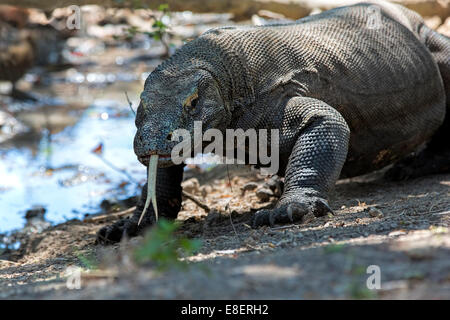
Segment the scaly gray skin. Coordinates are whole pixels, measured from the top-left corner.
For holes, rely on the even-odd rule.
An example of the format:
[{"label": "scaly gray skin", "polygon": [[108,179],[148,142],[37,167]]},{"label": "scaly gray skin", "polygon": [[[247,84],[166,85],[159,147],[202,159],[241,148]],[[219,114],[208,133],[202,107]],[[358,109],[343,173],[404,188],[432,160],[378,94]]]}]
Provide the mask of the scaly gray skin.
[{"label": "scaly gray skin", "polygon": [[[376,170],[402,158],[430,139],[443,123],[450,93],[450,40],[426,27],[418,14],[400,6],[382,2],[376,2],[381,9],[381,23],[378,29],[368,28],[368,20],[373,13],[368,3],[339,8],[302,19],[292,24],[257,27],[233,27],[213,29],[185,45],[149,75],[146,81],[136,119],[137,132],[134,143],[135,152],[142,163],[147,166],[150,153],[160,155],[156,192],[160,215],[175,218],[181,201],[182,168],[173,165],[167,156],[176,142],[170,142],[170,133],[179,128],[185,128],[193,134],[193,121],[202,121],[204,131],[210,128],[221,129],[280,129],[280,168],[278,175],[285,176],[285,189],[274,209],[257,211],[254,218],[254,226],[300,221],[306,213],[311,212],[318,216],[332,212],[326,199],[339,176],[353,176]],[[154,222],[153,208],[149,208],[144,223],[136,227],[145,199],[145,189],[137,210],[131,219],[120,221],[99,231],[100,242],[117,242],[124,233],[132,237]],[[174,206],[169,206],[175,199],[179,202]]]}]

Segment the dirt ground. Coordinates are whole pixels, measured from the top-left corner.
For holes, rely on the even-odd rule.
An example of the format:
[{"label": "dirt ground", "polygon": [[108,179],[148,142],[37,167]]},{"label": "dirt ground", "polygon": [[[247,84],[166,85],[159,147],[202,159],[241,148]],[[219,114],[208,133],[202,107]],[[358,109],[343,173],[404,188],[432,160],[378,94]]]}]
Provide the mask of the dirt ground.
[{"label": "dirt ground", "polygon": [[[388,182],[383,179],[382,172],[338,182],[330,203],[336,215],[320,218],[306,217],[302,224],[251,229],[248,224],[255,209],[275,204],[276,196],[261,200],[254,191],[242,191],[243,185],[260,187],[264,182],[262,177],[245,169],[230,172],[231,180],[223,174],[224,170],[219,168],[216,172],[198,175],[200,184],[193,180],[184,181],[185,188],[212,209],[209,215],[190,200],[185,200],[178,218],[184,222],[178,232],[185,236],[202,240],[202,247],[198,253],[188,258],[191,267],[186,270],[171,270],[160,273],[148,266],[137,266],[129,256],[130,246],[137,246],[143,238],[139,237],[118,245],[106,247],[95,244],[95,233],[103,226],[117,219],[114,214],[97,220],[73,221],[51,227],[43,232],[25,237],[21,249],[0,260],[0,298],[17,299],[199,299],[325,299],[334,298],[361,299],[419,299],[450,299],[450,174],[430,176],[404,182]],[[96,271],[82,270],[80,289],[69,289],[66,283],[68,266],[84,266],[81,255],[94,257],[99,266]],[[366,283],[369,275],[367,268],[373,265],[380,267],[381,289],[368,290]]]},{"label": "dirt ground", "polygon": [[[190,269],[156,272],[150,265],[137,265],[129,253],[144,240],[141,236],[117,245],[107,247],[95,244],[96,233],[100,228],[117,220],[123,213],[113,212],[103,216],[71,221],[48,228],[41,232],[18,235],[22,246],[17,250],[0,253],[0,299],[425,299],[450,299],[450,174],[430,176],[403,182],[389,182],[384,180],[381,172],[338,182],[329,203],[335,212],[334,216],[318,218],[307,216],[301,224],[251,229],[248,225],[253,214],[258,208],[274,206],[277,196],[258,197],[255,192],[265,183],[263,178],[245,169],[229,168],[230,180],[224,167],[204,172],[189,171],[183,187],[211,209],[209,214],[191,200],[185,199],[179,217],[183,224],[177,234],[203,241],[199,252],[187,259],[190,263]],[[443,11],[426,13],[426,24],[450,37],[450,17],[443,16]],[[209,25],[195,24],[198,17],[172,31],[182,39],[192,37]],[[99,59],[94,61],[105,68],[101,72],[115,71],[116,56],[124,56],[124,53],[113,48],[112,54],[98,54]],[[369,290],[366,284],[371,273],[366,272],[371,265],[379,267],[381,278],[381,289]],[[81,268],[80,289],[70,289],[67,284],[71,266]],[[108,97],[120,101],[123,97],[123,83],[118,82],[108,93]],[[80,94],[65,94],[66,102],[78,102]],[[98,268],[94,271],[85,264],[88,256]],[[150,70],[148,65],[139,66],[139,74]],[[93,45],[104,44],[105,39],[91,40]],[[131,21],[142,21],[127,13],[131,25]],[[252,183],[257,189],[243,192],[242,188],[251,189]],[[103,37],[107,37],[109,29],[104,28]],[[52,90],[62,92],[57,85]],[[85,39],[79,38],[80,48]],[[90,54],[88,59],[95,59],[95,55]],[[219,19],[213,23],[226,23]]]}]

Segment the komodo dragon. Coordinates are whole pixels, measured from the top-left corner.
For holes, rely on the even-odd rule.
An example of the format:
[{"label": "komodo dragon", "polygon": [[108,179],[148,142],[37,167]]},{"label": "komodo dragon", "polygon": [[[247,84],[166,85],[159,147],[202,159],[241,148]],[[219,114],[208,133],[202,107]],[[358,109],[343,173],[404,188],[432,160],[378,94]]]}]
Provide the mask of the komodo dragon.
[{"label": "komodo dragon", "polygon": [[[261,26],[215,28],[187,43],[152,72],[146,80],[135,120],[137,131],[134,141],[134,150],[140,162],[147,166],[152,155],[158,155],[156,187],[157,203],[160,216],[175,219],[181,207],[183,165],[174,165],[169,156],[175,143],[170,138],[171,132],[181,127],[193,133],[193,121],[202,121],[204,131],[210,128],[224,129],[279,128],[280,166],[278,175],[285,177],[284,192],[273,209],[256,211],[253,221],[254,226],[299,221],[306,212],[319,216],[332,212],[326,200],[339,175],[349,177],[370,172],[395,162],[399,163],[388,172],[393,180],[450,170],[450,145],[447,140],[450,129],[449,115],[450,95],[450,39],[428,28],[418,14],[401,6],[382,1],[372,1],[334,9],[287,24]],[[97,239],[103,243],[118,242],[124,234],[134,236],[155,222],[155,211],[150,205],[142,222],[138,225],[146,200],[147,188],[146,184],[134,215],[100,230]],[[413,152],[427,141],[427,148],[413,156]]]}]

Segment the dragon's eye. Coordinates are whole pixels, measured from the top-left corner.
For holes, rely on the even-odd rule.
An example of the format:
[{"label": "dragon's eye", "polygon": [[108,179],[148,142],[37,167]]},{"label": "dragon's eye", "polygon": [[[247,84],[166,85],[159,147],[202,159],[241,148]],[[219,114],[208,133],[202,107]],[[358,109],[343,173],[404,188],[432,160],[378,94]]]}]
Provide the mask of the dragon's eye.
[{"label": "dragon's eye", "polygon": [[198,95],[197,91],[196,91],[185,100],[184,107],[191,109],[195,108],[198,102]]}]

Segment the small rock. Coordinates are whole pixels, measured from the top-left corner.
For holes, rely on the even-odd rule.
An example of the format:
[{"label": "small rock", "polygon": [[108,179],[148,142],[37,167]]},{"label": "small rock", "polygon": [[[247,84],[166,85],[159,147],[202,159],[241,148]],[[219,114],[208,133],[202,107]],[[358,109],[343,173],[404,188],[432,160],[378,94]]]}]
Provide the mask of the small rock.
[{"label": "small rock", "polygon": [[247,238],[243,240],[245,241],[243,241],[245,245],[249,246],[253,246],[257,245],[257,242],[251,237],[247,237]]},{"label": "small rock", "polygon": [[314,15],[319,14],[323,11],[321,9],[316,7],[317,8],[313,8],[309,14],[310,15]]},{"label": "small rock", "polygon": [[279,176],[275,175],[274,175],[265,182],[263,187],[266,188],[270,189],[273,193],[273,195],[277,196],[281,196],[282,193],[284,188],[284,183],[280,178]]},{"label": "small rock", "polygon": [[450,17],[448,17],[445,21],[437,30],[438,32],[447,36],[450,37]]},{"label": "small rock", "polygon": [[27,210],[25,216],[26,220],[30,220],[36,218],[40,219],[44,219],[44,217],[46,210],[44,207],[37,205],[35,207],[34,205],[31,209]]},{"label": "small rock", "polygon": [[27,127],[18,120],[11,115],[7,113],[0,110],[0,142],[6,141],[7,140],[11,138],[17,134],[22,133],[27,131]]},{"label": "small rock", "polygon": [[266,188],[261,188],[256,191],[256,195],[261,202],[265,202],[269,201],[271,196],[273,196],[273,192],[270,189]]},{"label": "small rock", "polygon": [[371,207],[370,209],[369,207],[368,214],[372,217],[383,217],[384,215],[381,210],[377,209],[378,208]]},{"label": "small rock", "polygon": [[233,185],[238,185],[241,179],[239,176],[236,176],[232,178],[231,181]]},{"label": "small rock", "polygon": [[213,188],[211,186],[207,185],[203,186],[200,187],[200,192],[203,198],[206,198],[207,195],[212,193],[213,192]]},{"label": "small rock", "polygon": [[396,230],[391,232],[387,235],[391,237],[392,237],[404,235],[406,234],[406,231],[402,230]]},{"label": "small rock", "polygon": [[241,188],[244,193],[246,192],[244,191],[250,191],[255,190],[258,186],[259,185],[255,182],[249,182],[247,183]]},{"label": "small rock", "polygon": [[442,23],[442,19],[438,16],[434,16],[432,17],[428,17],[424,19],[427,26],[432,29],[437,29]]},{"label": "small rock", "polygon": [[267,10],[260,10],[257,12],[258,16],[262,17],[266,19],[275,19],[280,20],[285,19],[287,18],[283,15],[282,14]]},{"label": "small rock", "polygon": [[265,187],[270,188],[272,190],[274,190],[276,187],[279,180],[278,175],[277,177],[276,175],[271,177],[264,183]]},{"label": "small rock", "polygon": [[192,178],[182,182],[182,187],[185,192],[195,194],[199,191],[199,186],[200,186],[199,182],[197,178]]}]

